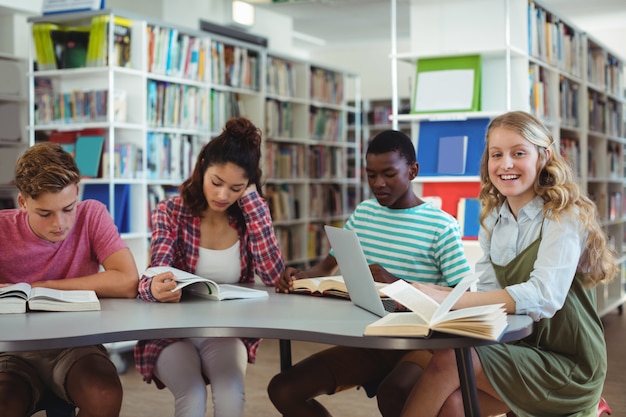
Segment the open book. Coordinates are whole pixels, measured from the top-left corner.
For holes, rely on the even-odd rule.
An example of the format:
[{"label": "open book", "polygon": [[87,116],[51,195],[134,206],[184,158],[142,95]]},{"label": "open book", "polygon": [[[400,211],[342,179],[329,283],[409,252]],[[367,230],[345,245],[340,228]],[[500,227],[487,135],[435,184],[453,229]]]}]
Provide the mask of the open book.
[{"label": "open book", "polygon": [[100,304],[95,292],[91,290],[61,290],[39,287],[32,288],[28,283],[19,283],[4,287],[0,287],[0,313],[25,313],[27,309],[32,310],[55,311],[81,311],[100,310]]},{"label": "open book", "polygon": [[143,275],[151,277],[169,271],[174,274],[177,285],[172,291],[176,291],[183,288],[187,291],[200,296],[213,300],[239,299],[260,298],[269,296],[267,291],[259,290],[235,285],[225,284],[218,284],[214,281],[173,267],[165,266],[149,267],[144,271]]},{"label": "open book", "polygon": [[[350,297],[347,287],[342,276],[329,276],[325,277],[306,278],[294,280],[293,283],[294,293],[310,294],[316,296],[334,296],[349,299]],[[375,283],[381,297],[383,298],[387,297],[379,290],[389,284],[376,282]]]},{"label": "open book", "polygon": [[391,298],[408,308],[411,312],[397,313],[391,313],[367,326],[364,335],[389,336],[407,336],[426,337],[435,331],[491,340],[498,340],[508,325],[506,312],[503,304],[495,304],[471,307],[455,310],[450,310],[456,302],[478,277],[476,273],[465,278],[451,291],[441,305],[427,295],[403,280],[399,280],[381,290]]}]

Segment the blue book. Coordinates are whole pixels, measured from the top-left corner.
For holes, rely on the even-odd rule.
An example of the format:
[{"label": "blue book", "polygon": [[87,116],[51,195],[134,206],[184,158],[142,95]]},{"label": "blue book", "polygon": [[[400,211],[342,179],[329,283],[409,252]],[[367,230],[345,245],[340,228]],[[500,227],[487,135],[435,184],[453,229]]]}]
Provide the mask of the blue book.
[{"label": "blue book", "polygon": [[468,136],[444,136],[439,138],[438,150],[437,174],[453,175],[461,175],[465,174],[467,153],[468,140]]},{"label": "blue book", "polygon": [[459,223],[462,238],[476,239],[478,236],[480,225],[479,219],[481,206],[480,200],[476,198],[461,198],[458,204],[457,219]]}]

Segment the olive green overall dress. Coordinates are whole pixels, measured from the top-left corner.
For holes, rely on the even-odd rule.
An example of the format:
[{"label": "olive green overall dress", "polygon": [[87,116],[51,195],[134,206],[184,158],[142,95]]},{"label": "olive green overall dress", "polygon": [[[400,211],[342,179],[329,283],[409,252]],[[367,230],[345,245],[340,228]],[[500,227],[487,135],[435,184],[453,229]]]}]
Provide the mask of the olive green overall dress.
[{"label": "olive green overall dress", "polygon": [[[523,340],[516,342],[476,347],[484,372],[499,395],[518,417],[585,416],[596,416],[607,367],[606,349],[602,324],[596,310],[596,289],[585,289],[582,274],[576,274],[563,306],[552,318],[545,318],[535,323],[532,334]],[[493,265],[497,279],[502,287],[528,281],[536,259],[541,239],[541,231],[539,238],[521,252],[518,256],[505,266]]]}]

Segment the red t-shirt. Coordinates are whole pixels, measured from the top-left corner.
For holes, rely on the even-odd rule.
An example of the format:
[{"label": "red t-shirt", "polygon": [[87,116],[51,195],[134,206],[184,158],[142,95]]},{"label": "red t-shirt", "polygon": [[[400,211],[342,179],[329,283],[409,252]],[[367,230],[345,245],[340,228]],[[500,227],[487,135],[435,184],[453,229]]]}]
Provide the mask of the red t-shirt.
[{"label": "red t-shirt", "polygon": [[26,214],[19,209],[0,210],[0,283],[31,282],[87,276],[98,272],[100,266],[104,260],[117,251],[127,247],[126,243],[122,240],[110,215],[103,204],[94,200],[86,200],[78,204],[75,222],[67,237],[63,241],[54,243],[40,238],[30,228]]}]

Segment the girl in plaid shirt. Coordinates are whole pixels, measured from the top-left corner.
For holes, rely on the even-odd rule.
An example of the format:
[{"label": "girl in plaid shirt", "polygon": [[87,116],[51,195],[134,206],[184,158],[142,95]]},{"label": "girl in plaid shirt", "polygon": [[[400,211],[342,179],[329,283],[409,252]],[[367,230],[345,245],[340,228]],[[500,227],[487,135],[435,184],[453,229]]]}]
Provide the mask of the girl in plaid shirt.
[{"label": "girl in plaid shirt", "polygon": [[[224,283],[253,282],[256,273],[267,286],[274,286],[284,268],[284,261],[274,232],[268,207],[260,192],[260,131],[246,118],[236,118],[228,121],[222,133],[205,145],[199,155],[192,175],[180,187],[180,195],[161,202],[152,215],[153,227],[151,249],[151,266],[171,266]],[[158,388],[167,387],[175,396],[175,417],[205,417],[207,393],[205,383],[210,382],[216,417],[244,416],[244,378],[247,362],[254,362],[260,339],[218,338],[188,338],[139,341],[135,348],[136,367],[148,383],[154,380]],[[139,296],[146,301],[180,302],[181,291],[171,291],[176,284],[170,272],[153,277],[142,276],[139,285]]]}]

